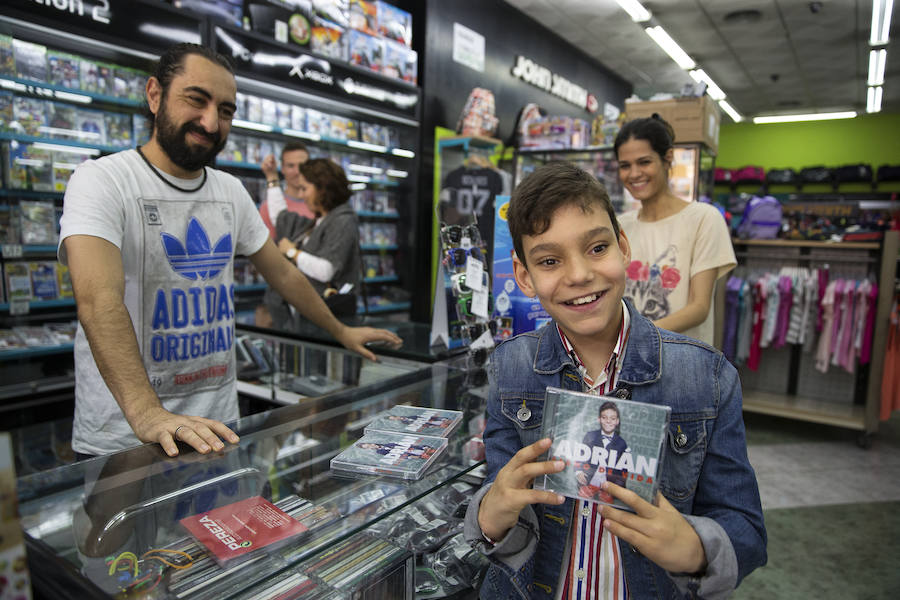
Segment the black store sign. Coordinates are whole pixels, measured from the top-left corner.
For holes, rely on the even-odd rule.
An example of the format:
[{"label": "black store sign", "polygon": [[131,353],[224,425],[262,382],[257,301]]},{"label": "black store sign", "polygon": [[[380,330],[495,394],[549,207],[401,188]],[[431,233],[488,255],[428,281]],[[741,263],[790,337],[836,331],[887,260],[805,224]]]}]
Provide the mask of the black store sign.
[{"label": "black store sign", "polygon": [[172,44],[179,42],[201,43],[201,19],[158,2],[152,3],[133,0],[3,0],[4,12],[28,21],[40,24],[62,31],[70,32],[130,48],[140,49],[159,54]]},{"label": "black store sign", "polygon": [[263,78],[289,87],[314,93],[322,93],[365,105],[372,105],[408,116],[418,118],[419,90],[416,86],[394,81],[339,62],[333,62],[317,56],[295,51],[298,49],[236,28],[213,26],[213,48],[232,59],[238,72],[254,79]]}]

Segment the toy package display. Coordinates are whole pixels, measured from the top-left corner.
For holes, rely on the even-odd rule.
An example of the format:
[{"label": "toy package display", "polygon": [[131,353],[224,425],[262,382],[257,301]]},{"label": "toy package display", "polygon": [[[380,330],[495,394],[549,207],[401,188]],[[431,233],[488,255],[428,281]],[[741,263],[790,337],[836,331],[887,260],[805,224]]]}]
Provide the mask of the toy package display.
[{"label": "toy package display", "polygon": [[333,23],[345,29],[349,27],[348,4],[348,0],[317,0],[313,3],[314,7],[315,15]]},{"label": "toy package display", "polygon": [[55,206],[52,201],[29,201],[23,200],[19,202],[20,210],[20,222],[22,244],[55,245],[58,241],[58,235],[56,223]]},{"label": "toy package display", "polygon": [[5,91],[0,91],[0,131],[7,131],[11,130],[14,119],[14,96],[11,92]]},{"label": "toy package display", "polygon": [[48,78],[48,82],[52,84],[76,90],[80,87],[80,58],[72,54],[52,49],[47,50]]},{"label": "toy package display", "polygon": [[81,90],[87,92],[102,95],[112,95],[113,91],[113,78],[112,69],[109,65],[86,59],[81,59],[80,69],[81,83]]},{"label": "toy package display", "polygon": [[47,125],[46,111],[48,102],[39,99],[15,96],[13,103],[13,111],[14,121],[11,128],[15,132],[37,137],[42,135],[40,128]]},{"label": "toy package display", "polygon": [[40,82],[47,82],[47,50],[46,46],[25,41],[18,39],[13,39],[13,48],[15,60],[15,68],[17,76],[23,79]]},{"label": "toy package display", "polygon": [[130,148],[134,146],[133,140],[132,123],[130,114],[107,112],[104,115],[104,125],[106,132],[106,144],[118,148]]},{"label": "toy package display", "polygon": [[33,144],[27,144],[11,141],[8,148],[6,168],[6,178],[7,186],[14,189],[18,189],[38,191],[53,191],[52,156],[50,151],[34,147]]},{"label": "toy package display", "polygon": [[13,39],[10,35],[0,34],[0,74],[5,75],[12,76],[16,75],[15,59],[13,45]]},{"label": "toy package display", "polygon": [[381,71],[382,64],[384,53],[384,41],[354,29],[351,29],[346,32],[345,36],[347,40],[348,59],[351,64],[357,65],[377,72]]},{"label": "toy package display", "polygon": [[403,44],[408,47],[411,47],[412,35],[412,15],[409,13],[396,7],[389,3],[378,0],[377,3],[378,33],[383,37]]},{"label": "toy package display", "polygon": [[59,298],[58,280],[56,270],[56,262],[46,261],[28,263],[31,277],[32,287],[32,297],[36,300],[54,300]]},{"label": "toy package display", "polygon": [[497,196],[495,200],[494,240],[492,264],[493,268],[494,320],[498,327],[495,337],[498,341],[525,332],[534,330],[550,321],[550,316],[543,308],[537,299],[527,297],[518,287],[514,278],[512,258],[515,252],[506,217],[509,201],[509,196]]},{"label": "toy package display", "polygon": [[311,39],[310,46],[313,51],[328,57],[341,60],[348,60],[347,49],[344,36],[346,28],[340,26],[335,23],[317,17],[311,31]]},{"label": "toy package display", "polygon": [[411,49],[402,44],[388,40],[384,40],[384,57],[382,67],[382,72],[386,75],[400,79],[413,83],[417,83],[417,53]]},{"label": "toy package display", "polygon": [[373,1],[361,0],[349,0],[348,14],[349,24],[351,28],[365,33],[372,36],[379,36],[378,27],[378,23],[377,4]]}]

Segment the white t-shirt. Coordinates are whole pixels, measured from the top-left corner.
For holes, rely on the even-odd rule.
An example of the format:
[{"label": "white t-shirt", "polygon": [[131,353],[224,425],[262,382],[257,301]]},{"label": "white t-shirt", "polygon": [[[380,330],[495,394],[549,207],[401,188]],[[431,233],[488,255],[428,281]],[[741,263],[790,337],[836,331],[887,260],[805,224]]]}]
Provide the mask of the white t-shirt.
[{"label": "white t-shirt", "polygon": [[[639,221],[637,209],[618,217],[621,228],[627,235],[632,250],[632,261],[628,268],[625,295],[642,315],[652,320],[658,320],[683,308],[688,303],[690,278],[698,273],[710,269],[716,269],[716,279],[720,278],[736,265],[736,260],[725,220],[715,207],[705,203],[691,202],[678,213],[654,222]],[[682,333],[712,345],[714,334],[714,309],[711,298],[710,312],[704,322]]]},{"label": "white t-shirt", "polygon": [[[235,177],[207,167],[208,179],[198,192],[182,193],[163,183],[133,149],[81,164],[75,171],[66,188],[59,249],[59,262],[67,263],[63,240],[72,235],[90,235],[105,239],[120,248],[125,276],[124,303],[130,315],[147,374],[164,407],[174,413],[202,416],[226,422],[239,417],[235,385],[233,255],[251,255],[262,248],[269,234],[250,196]],[[76,402],[72,444],[74,451],[91,454],[107,454],[139,443],[101,376],[80,323],[75,337]],[[180,187],[193,189],[200,181],[166,177]]]}]

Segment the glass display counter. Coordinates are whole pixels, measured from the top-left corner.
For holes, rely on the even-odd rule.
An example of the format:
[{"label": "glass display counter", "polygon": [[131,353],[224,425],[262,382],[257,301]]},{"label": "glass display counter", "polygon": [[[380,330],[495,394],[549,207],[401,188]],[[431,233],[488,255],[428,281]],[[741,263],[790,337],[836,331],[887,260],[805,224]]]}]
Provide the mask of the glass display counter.
[{"label": "glass display counter", "polygon": [[[154,444],[18,478],[19,507],[35,590],[48,598],[176,598],[180,599],[277,598],[413,598],[415,549],[426,538],[438,536],[433,506],[452,507],[469,496],[481,457],[471,438],[479,438],[483,421],[484,389],[469,387],[470,374],[446,364],[425,365],[393,358],[372,363],[334,348],[288,342],[258,333],[244,340],[279,367],[246,383],[275,398],[284,382],[321,373],[341,385],[319,396],[291,392],[298,396],[286,406],[245,417],[232,425],[242,440],[217,454],[199,455],[182,446],[182,455],[170,459]],[[397,404],[463,410],[463,422],[451,433],[448,448],[419,480],[406,482],[381,475],[340,476],[329,469],[330,460],[363,434],[364,427],[379,414]],[[299,520],[308,530],[277,544],[263,545],[235,563],[219,561],[189,535],[181,520],[255,497],[267,499]],[[461,547],[421,569],[431,577],[462,551]],[[402,539],[391,533],[399,526],[408,535],[410,523],[422,525],[422,535]]]}]

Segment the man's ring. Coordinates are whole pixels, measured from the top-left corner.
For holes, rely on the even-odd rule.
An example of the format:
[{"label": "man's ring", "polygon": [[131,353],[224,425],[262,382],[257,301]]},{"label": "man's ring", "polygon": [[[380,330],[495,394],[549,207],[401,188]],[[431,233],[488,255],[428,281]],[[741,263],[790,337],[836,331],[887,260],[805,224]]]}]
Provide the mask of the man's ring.
[{"label": "man's ring", "polygon": [[178,436],[178,431],[182,428],[188,427],[185,425],[181,425],[177,427],[173,433],[173,438],[177,440],[179,439]]}]

